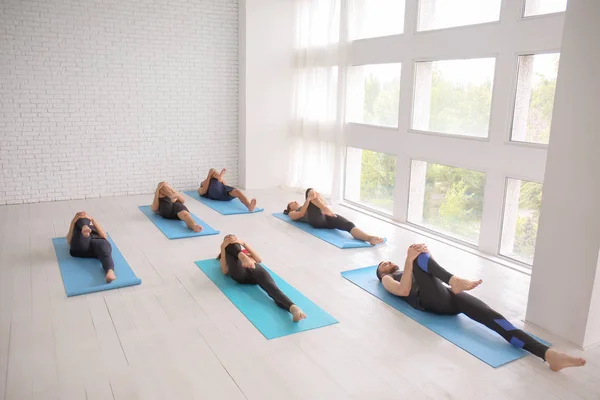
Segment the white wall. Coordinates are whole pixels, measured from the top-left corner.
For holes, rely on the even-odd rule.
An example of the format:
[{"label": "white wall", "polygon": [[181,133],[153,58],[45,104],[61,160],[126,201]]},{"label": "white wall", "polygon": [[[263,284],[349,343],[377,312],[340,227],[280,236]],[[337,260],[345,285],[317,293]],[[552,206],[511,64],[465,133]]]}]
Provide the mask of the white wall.
[{"label": "white wall", "polygon": [[194,187],[209,167],[228,167],[230,182],[237,181],[238,129],[238,0],[214,0],[157,2],[149,0],[112,1],[66,0],[60,2],[4,0],[0,5],[0,204],[45,201],[151,192],[159,180],[166,180],[181,189]]},{"label": "white wall", "polygon": [[293,82],[292,67],[294,43],[294,22],[293,18],[294,2],[278,0],[240,0],[240,10],[243,20],[239,21],[245,32],[240,38],[240,57],[241,61],[240,83],[245,92],[240,97],[240,156],[241,186],[247,189],[256,189],[280,186],[284,183],[287,167],[289,121],[291,116],[292,86]]},{"label": "white wall", "polygon": [[597,176],[600,169],[598,123],[597,113],[600,108],[600,78],[597,71],[600,60],[600,48],[597,43],[600,36],[600,26],[596,18],[600,15],[600,2],[584,0],[570,0],[565,16],[562,50],[557,83],[552,126],[547,158],[543,198],[537,238],[536,255],[533,267],[527,314],[527,320],[551,331],[582,347],[600,342],[600,303],[598,269],[600,238],[600,214],[597,209],[600,202],[600,181]]}]

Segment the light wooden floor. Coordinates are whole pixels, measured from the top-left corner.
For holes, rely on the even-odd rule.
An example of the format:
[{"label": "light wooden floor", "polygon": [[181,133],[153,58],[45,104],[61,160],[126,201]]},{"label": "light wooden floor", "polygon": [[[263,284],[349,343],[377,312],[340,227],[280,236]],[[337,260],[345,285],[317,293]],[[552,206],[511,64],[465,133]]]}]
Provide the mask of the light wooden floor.
[{"label": "light wooden floor", "polygon": [[[590,363],[585,368],[556,374],[532,355],[495,370],[340,277],[340,271],[370,265],[387,258],[402,262],[407,244],[425,239],[414,233],[341,207],[336,209],[369,231],[388,236],[388,245],[372,249],[340,250],[272,217],[271,212],[279,211],[295,196],[280,190],[254,192],[267,211],[256,215],[222,216],[190,198],[186,201],[190,210],[223,233],[234,233],[254,245],[270,268],[339,320],[340,324],[267,341],[192,262],[216,256],[223,235],[169,241],[136,207],[151,202],[152,195],[0,207],[0,399],[437,399],[600,399],[600,347],[584,353]],[[66,299],[51,239],[65,235],[74,212],[85,210],[102,222],[143,284],[139,286]],[[526,306],[529,277],[433,240],[426,240],[438,260],[450,270],[467,277],[481,277],[485,283],[473,292],[521,327]],[[576,354],[580,352],[540,330],[528,326],[529,330]]]}]

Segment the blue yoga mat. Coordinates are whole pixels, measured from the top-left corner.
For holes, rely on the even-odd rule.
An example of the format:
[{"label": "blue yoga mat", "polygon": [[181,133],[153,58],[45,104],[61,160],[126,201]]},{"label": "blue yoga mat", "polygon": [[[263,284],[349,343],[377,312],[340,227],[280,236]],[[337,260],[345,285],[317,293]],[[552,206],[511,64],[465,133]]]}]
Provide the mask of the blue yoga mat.
[{"label": "blue yoga mat", "polygon": [[306,313],[307,318],[296,323],[292,321],[291,314],[277,306],[271,298],[260,288],[256,285],[239,284],[221,272],[219,260],[210,259],[195,262],[197,265],[225,295],[268,340],[337,323],[338,321],[274,273],[264,266],[269,271],[275,282],[281,290],[287,296]]},{"label": "blue yoga mat", "polygon": [[52,239],[62,277],[67,297],[136,285],[141,284],[141,280],[133,272],[115,244],[109,236],[108,239],[112,247],[112,256],[115,264],[114,271],[117,279],[108,285],[105,280],[105,273],[99,260],[92,258],[80,258],[72,257],[69,253],[70,246],[67,242],[65,237]]},{"label": "blue yoga mat", "polygon": [[197,224],[201,225],[204,229],[200,232],[194,232],[186,226],[185,222],[178,220],[172,220],[166,219],[155,213],[151,210],[150,206],[139,206],[139,208],[165,235],[169,239],[176,239],[201,236],[214,235],[221,233],[214,229],[194,215],[195,214],[190,213]]},{"label": "blue yoga mat", "polygon": [[185,191],[184,193],[190,196],[223,215],[227,215],[248,214],[260,212],[265,210],[262,208],[256,207],[252,213],[247,208],[240,200],[236,198],[230,201],[220,201],[209,199],[205,197],[199,195],[197,191]]},{"label": "blue yoga mat", "polygon": [[[336,229],[316,229],[306,223],[293,221],[290,217],[282,213],[272,213],[273,216],[294,226],[333,245],[341,249],[360,248],[366,248],[373,247],[369,243],[355,239],[347,232]],[[384,244],[388,240],[384,238]]]},{"label": "blue yoga mat", "polygon": [[[444,316],[420,311],[413,308],[400,298],[387,292],[377,278],[375,272],[376,266],[341,272],[342,276],[362,289],[373,295],[437,334],[478,358],[482,361],[495,368],[523,357],[528,354],[526,351],[512,346],[496,333],[462,314],[455,316]],[[548,343],[536,337],[536,339],[547,345]]]}]

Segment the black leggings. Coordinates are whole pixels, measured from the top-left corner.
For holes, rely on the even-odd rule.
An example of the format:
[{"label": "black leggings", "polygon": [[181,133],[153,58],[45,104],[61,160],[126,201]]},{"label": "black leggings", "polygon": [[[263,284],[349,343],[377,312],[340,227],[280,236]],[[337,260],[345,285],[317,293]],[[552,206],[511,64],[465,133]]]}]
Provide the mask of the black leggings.
[{"label": "black leggings", "polygon": [[240,284],[256,284],[268,294],[280,308],[289,311],[290,307],[294,304],[278,287],[269,273],[261,264],[256,263],[254,269],[244,268],[238,258],[239,253],[243,251],[241,247],[238,243],[231,243],[226,248],[226,261],[228,268],[230,277]]},{"label": "black leggings", "polygon": [[312,227],[320,229],[337,229],[349,232],[355,228],[355,224],[351,222],[345,218],[337,214],[336,215],[338,216],[334,217],[328,216],[323,214],[321,210],[315,205],[311,202],[308,207],[306,215],[306,220]]},{"label": "black leggings", "polygon": [[514,326],[501,315],[482,301],[465,292],[455,294],[441,282],[448,284],[453,275],[444,269],[427,253],[422,253],[415,261],[413,267],[413,274],[419,289],[418,296],[420,304],[427,311],[439,314],[455,315],[461,313],[493,330],[500,335],[513,346],[523,349],[545,360],[545,353],[549,348]]},{"label": "black leggings", "polygon": [[[114,262],[112,258],[112,246],[108,240],[101,238],[93,238],[85,243],[89,243],[89,246],[71,246],[70,251],[71,256],[82,258],[95,258],[99,259],[105,272],[110,270],[114,270]],[[81,231],[73,233],[82,235]]]}]

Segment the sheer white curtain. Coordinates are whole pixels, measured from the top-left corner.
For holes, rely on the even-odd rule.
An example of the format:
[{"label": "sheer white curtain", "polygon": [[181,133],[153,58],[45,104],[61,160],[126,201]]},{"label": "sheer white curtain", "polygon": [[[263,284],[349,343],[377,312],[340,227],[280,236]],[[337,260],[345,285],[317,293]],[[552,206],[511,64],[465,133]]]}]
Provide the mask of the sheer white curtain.
[{"label": "sheer white curtain", "polygon": [[312,187],[330,196],[334,202],[341,198],[341,167],[343,151],[342,142],[343,116],[343,97],[345,71],[337,66],[345,66],[344,60],[345,54],[344,46],[340,42],[340,24],[341,0],[296,0],[295,18],[297,26],[292,121],[288,171],[286,186],[301,189]]}]

